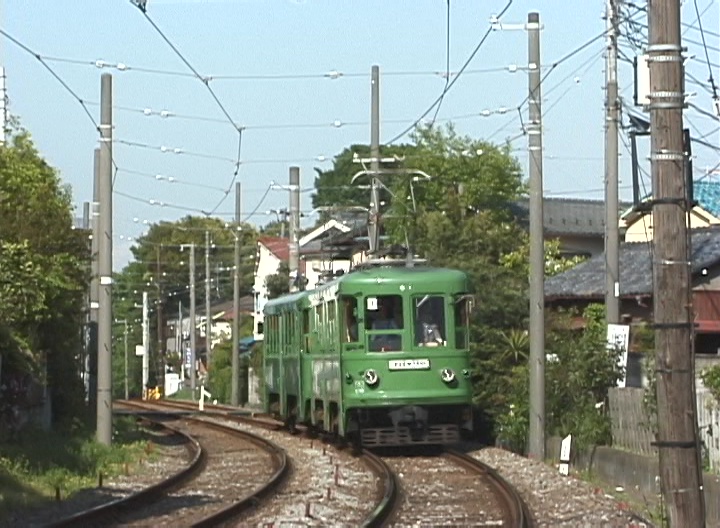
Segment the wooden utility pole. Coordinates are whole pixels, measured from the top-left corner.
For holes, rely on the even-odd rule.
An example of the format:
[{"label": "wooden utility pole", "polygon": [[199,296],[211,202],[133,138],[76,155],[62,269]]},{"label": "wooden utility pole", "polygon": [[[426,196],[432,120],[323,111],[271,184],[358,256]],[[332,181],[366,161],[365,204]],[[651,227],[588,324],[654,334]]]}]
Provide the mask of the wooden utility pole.
[{"label": "wooden utility pole", "polygon": [[694,358],[692,354],[693,325],[689,254],[686,217],[691,206],[684,171],[686,157],[683,146],[683,59],[681,53],[680,0],[654,0],[648,3],[649,39],[651,143],[651,160],[653,193],[652,208],[654,227],[653,262],[658,432],[656,443],[659,452],[660,482],[671,527],[705,527],[705,516],[696,414]]},{"label": "wooden utility pole", "polygon": [[606,89],[605,144],[605,233],[604,243],[606,260],[606,279],[605,288],[606,322],[610,324],[620,324],[619,273],[619,253],[618,168],[618,132],[619,110],[617,71],[617,45],[618,31],[617,0],[606,0],[607,53],[606,58]]}]

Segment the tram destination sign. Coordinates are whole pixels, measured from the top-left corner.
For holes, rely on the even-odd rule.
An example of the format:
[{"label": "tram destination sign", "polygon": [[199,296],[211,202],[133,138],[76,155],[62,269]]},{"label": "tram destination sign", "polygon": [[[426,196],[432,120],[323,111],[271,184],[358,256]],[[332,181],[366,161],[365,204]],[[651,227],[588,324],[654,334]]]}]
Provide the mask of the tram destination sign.
[{"label": "tram destination sign", "polygon": [[389,360],[389,370],[425,370],[430,369],[430,363],[429,359],[406,359],[402,360]]}]

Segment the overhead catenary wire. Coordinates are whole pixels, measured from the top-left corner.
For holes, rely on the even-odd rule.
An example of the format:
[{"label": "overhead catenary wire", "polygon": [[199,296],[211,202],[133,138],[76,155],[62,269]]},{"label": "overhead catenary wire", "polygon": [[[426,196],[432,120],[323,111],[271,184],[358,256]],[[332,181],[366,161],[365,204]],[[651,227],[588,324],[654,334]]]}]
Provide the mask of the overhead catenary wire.
[{"label": "overhead catenary wire", "polygon": [[237,124],[210,85],[210,79],[203,77],[185,57],[148,14],[143,4],[139,3],[135,4],[146,19],[160,36],[180,59],[193,73],[198,80],[204,85],[214,101],[221,111],[236,130],[238,135],[237,146],[237,152],[234,171],[230,182],[222,197],[211,210],[202,212],[208,216],[212,215],[222,204],[226,200],[232,189],[239,173],[242,148],[243,128]]},{"label": "overhead catenary wire", "polygon": [[443,89],[443,94],[439,102],[436,107],[435,113],[431,122],[434,123],[438,116],[444,98],[444,94],[447,93],[447,88],[450,81],[450,44],[451,40],[450,35],[451,26],[450,11],[450,0],[446,0],[446,44],[445,42],[446,50],[446,66],[445,85]]},{"label": "overhead catenary wire", "polygon": [[[89,103],[78,95],[76,91],[72,89],[69,85],[54,69],[50,67],[46,60],[39,54],[0,27],[0,34],[2,35],[28,54],[32,55],[56,80],[63,88],[67,92],[80,104],[84,112],[92,123],[98,135],[101,135],[100,125],[92,115],[88,108]],[[114,172],[111,185],[114,186],[117,174],[117,165],[113,156],[110,161],[114,168]]]},{"label": "overhead catenary wire", "polygon": [[708,47],[706,42],[705,33],[703,30],[702,20],[702,16],[699,11],[697,0],[693,0],[695,9],[697,16],[697,21],[699,26],[702,42],[703,47],[705,55],[706,63],[708,67],[709,76],[708,80],[711,86],[713,98],[716,102],[718,99],[718,95],[716,86],[714,81],[711,64],[709,57]]},{"label": "overhead catenary wire", "polygon": [[[370,75],[365,72],[345,72],[333,70],[325,72],[250,74],[208,74],[203,77],[210,81],[232,80],[251,81],[280,81],[317,79],[318,80],[336,80],[344,78],[366,78]],[[57,62],[96,68],[101,69],[114,69],[124,73],[134,72],[168,76],[185,77],[191,79],[197,78],[194,73],[145,67],[137,67],[121,62],[115,62],[102,60],[80,59],[42,55],[38,56],[48,62]],[[423,70],[392,70],[383,72],[383,77],[426,77],[430,76],[444,78],[448,76],[452,77],[458,74],[452,71]],[[463,75],[472,75],[505,72],[520,69],[515,65],[470,69],[465,70]]]},{"label": "overhead catenary wire", "polygon": [[[411,124],[385,144],[390,145],[404,136],[418,125],[437,105],[441,103],[445,96],[454,85],[482,47],[493,30],[492,24],[486,31],[472,52],[451,82],[447,83],[441,93],[429,107]],[[495,18],[498,20],[505,14],[512,4],[514,0],[510,0]]]}]

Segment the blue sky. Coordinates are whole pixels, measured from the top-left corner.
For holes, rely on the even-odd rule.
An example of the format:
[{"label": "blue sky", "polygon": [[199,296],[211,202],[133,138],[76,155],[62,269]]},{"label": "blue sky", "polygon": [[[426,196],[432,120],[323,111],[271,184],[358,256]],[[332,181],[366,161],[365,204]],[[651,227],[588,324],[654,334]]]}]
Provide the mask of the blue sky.
[{"label": "blue sky", "polygon": [[[288,205],[287,191],[267,189],[272,181],[287,184],[289,166],[300,166],[302,187],[312,188],[315,167],[330,168],[332,158],[352,143],[370,142],[370,71],[373,64],[381,66],[381,143],[390,140],[420,116],[445,86],[448,0],[147,0],[147,14],[185,58],[202,76],[215,76],[209,84],[233,120],[244,127],[238,177],[243,186],[242,210],[258,226],[275,219],[264,212]],[[100,74],[112,73],[114,88],[114,160],[118,168],[114,199],[114,243],[116,271],[128,261],[130,238],[139,236],[149,223],[214,210],[228,221],[234,215],[234,192],[220,203],[232,181],[239,137],[208,90],[129,0],[12,0],[2,3],[2,29],[37,55],[85,102],[90,113],[99,121]],[[602,37],[555,67],[543,82],[544,138],[544,187],[547,195],[603,199],[604,43]],[[32,135],[40,152],[72,188],[78,216],[92,196],[93,149],[97,146],[97,131],[81,105],[34,56],[4,37],[0,52],[6,71],[10,111]],[[527,121],[527,104],[516,110],[527,96],[527,34],[521,30],[494,30],[443,101],[437,121],[453,121],[460,133],[501,143],[509,138],[522,167],[527,165],[526,136],[522,136],[521,119]],[[544,76],[553,64],[604,31],[604,1],[515,0],[500,21],[510,26],[525,22],[529,11],[539,11],[542,24],[541,51]],[[449,70],[457,73],[490,25],[489,18],[503,9],[508,0],[449,0]],[[712,112],[705,55],[693,0],[683,3],[684,38],[689,51],[688,71],[701,83],[689,82],[686,91],[698,93],[690,100],[702,110]],[[719,80],[718,2],[697,0],[715,81]],[[692,108],[685,114],[694,134],[717,146],[717,122]],[[696,177],[718,162],[718,151],[694,145]],[[631,105],[633,76],[628,63],[620,61],[620,93]],[[630,199],[629,156],[621,141],[621,198]],[[301,197],[301,209],[311,212],[310,191]],[[128,66],[124,71],[94,65],[95,61]],[[621,48],[628,58],[636,54],[625,39]],[[163,118],[156,114],[164,109],[175,116]],[[644,14],[637,15],[638,24],[648,23]],[[344,74],[335,80],[327,75],[334,71]]]}]

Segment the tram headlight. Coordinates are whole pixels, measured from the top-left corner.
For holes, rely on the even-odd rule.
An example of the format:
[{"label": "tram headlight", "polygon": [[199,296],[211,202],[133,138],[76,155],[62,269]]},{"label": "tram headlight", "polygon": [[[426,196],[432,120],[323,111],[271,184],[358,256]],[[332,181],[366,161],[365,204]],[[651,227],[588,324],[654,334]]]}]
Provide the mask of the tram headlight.
[{"label": "tram headlight", "polygon": [[455,372],[452,369],[448,368],[443,368],[441,372],[441,378],[445,383],[449,383],[453,382],[456,378]]},{"label": "tram headlight", "polygon": [[377,373],[374,369],[367,369],[364,374],[364,379],[366,384],[370,386],[372,386],[376,385],[379,381],[379,377]]}]

